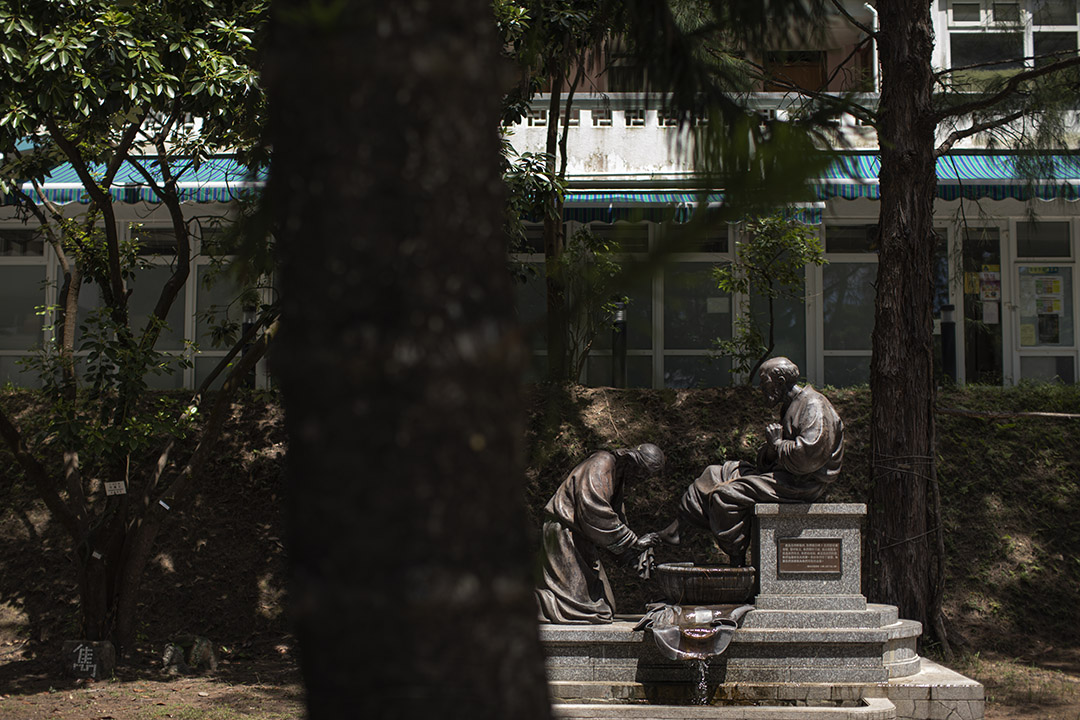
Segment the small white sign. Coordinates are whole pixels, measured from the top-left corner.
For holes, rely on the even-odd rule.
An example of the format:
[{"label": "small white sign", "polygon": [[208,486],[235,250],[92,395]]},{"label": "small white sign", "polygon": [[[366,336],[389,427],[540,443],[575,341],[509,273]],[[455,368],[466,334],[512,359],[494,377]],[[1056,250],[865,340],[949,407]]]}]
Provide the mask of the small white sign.
[{"label": "small white sign", "polygon": [[726,297],[708,297],[706,300],[706,311],[710,314],[724,314],[730,312],[730,299]]},{"label": "small white sign", "polygon": [[118,481],[114,482],[106,482],[104,483],[107,496],[120,495],[126,494],[126,485],[124,481]]}]

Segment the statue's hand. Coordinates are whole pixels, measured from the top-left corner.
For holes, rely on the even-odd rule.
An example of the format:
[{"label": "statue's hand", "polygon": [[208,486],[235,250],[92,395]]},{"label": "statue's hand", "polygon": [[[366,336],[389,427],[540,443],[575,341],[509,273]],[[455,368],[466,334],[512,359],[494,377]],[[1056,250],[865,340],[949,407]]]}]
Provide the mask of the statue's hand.
[{"label": "statue's hand", "polygon": [[766,426],[765,431],[768,442],[770,445],[774,445],[783,438],[783,427],[778,423],[772,423]]},{"label": "statue's hand", "polygon": [[643,535],[639,536],[632,548],[635,551],[642,551],[659,545],[662,541],[658,533],[654,532],[650,532]]}]

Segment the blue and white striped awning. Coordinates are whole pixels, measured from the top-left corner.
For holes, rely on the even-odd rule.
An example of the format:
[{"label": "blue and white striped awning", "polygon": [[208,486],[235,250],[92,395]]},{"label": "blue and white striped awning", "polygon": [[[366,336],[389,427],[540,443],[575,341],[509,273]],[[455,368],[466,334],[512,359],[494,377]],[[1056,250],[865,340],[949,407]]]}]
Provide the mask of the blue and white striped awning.
[{"label": "blue and white striped awning", "polygon": [[564,219],[586,223],[595,221],[609,223],[624,221],[647,220],[657,222],[664,220],[687,221],[699,205],[719,206],[723,201],[723,194],[711,193],[703,197],[701,193],[689,191],[581,191],[570,190],[564,198]]},{"label": "blue and white striped awning", "polygon": [[[945,200],[967,199],[1066,200],[1074,201],[1080,198],[1080,156],[1069,154],[1028,155],[1022,154],[993,154],[973,152],[957,152],[937,159],[937,198]],[[881,158],[875,153],[845,155],[837,160],[814,185],[818,198],[824,201],[833,198],[854,199],[859,198],[880,199],[879,175]]]},{"label": "blue and white striped awning", "polygon": [[[937,197],[946,200],[967,199],[1080,200],[1080,154],[1029,155],[997,153],[959,152],[940,157],[937,162]],[[723,192],[702,193],[691,190],[571,190],[567,193],[564,204],[564,218],[581,222],[688,220],[698,206],[721,206],[724,199]],[[183,201],[202,203],[226,202],[264,187],[268,172],[264,169],[253,171],[230,157],[215,157],[202,161],[197,167],[174,161],[174,171],[180,175],[178,186]],[[818,202],[834,199],[880,198],[880,157],[875,153],[848,153],[837,159],[822,176],[810,182]],[[45,179],[41,191],[52,201],[60,204],[89,202],[90,198],[70,163],[56,167]],[[115,201],[128,203],[160,201],[139,172],[126,162],[118,173],[110,190]],[[805,222],[820,222],[820,210],[809,205],[800,211]],[[160,169],[150,160],[147,168],[160,181]],[[34,198],[37,194],[31,183],[24,183],[23,189]],[[9,196],[3,202],[14,202]]]},{"label": "blue and white striped awning", "polygon": [[[171,166],[173,174],[178,179],[177,186],[181,199],[186,202],[205,203],[227,202],[264,187],[267,175],[265,170],[254,171],[238,163],[233,157],[212,157],[196,165],[187,160],[174,160]],[[53,169],[44,179],[41,188],[45,197],[57,204],[79,203],[86,204],[90,202],[90,197],[71,163],[65,163]],[[132,163],[123,163],[109,189],[114,201],[125,203],[147,202],[156,204],[160,199]],[[161,167],[148,159],[144,165],[158,183],[162,182]],[[22,186],[23,191],[36,200],[42,200],[31,182],[25,182]],[[98,179],[104,174],[104,167],[96,167],[93,171]],[[4,202],[10,205],[15,199],[5,196]]]}]

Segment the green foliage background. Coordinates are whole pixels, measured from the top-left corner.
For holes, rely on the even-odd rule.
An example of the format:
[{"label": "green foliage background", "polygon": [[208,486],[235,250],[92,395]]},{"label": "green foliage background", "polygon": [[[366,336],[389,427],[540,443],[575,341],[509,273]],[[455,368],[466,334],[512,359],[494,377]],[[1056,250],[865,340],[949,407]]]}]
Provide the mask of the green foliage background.
[{"label": "green foliage background", "polygon": [[[1024,385],[1014,388],[974,386],[941,390],[938,399],[938,475],[941,488],[947,559],[945,603],[950,639],[963,648],[1022,656],[1080,645],[1075,609],[1080,605],[1080,419],[1040,417],[964,417],[941,411],[959,409],[991,413],[1040,412],[1071,413],[1080,407],[1080,388],[1075,386]],[[632,529],[641,532],[660,529],[673,519],[678,497],[707,465],[734,458],[752,460],[774,411],[766,407],[756,389],[742,387],[695,390],[622,390],[574,387],[566,389],[544,386],[532,390],[527,494],[531,520],[538,530],[543,506],[573,465],[596,449],[656,441],[669,457],[666,473],[628,491],[627,510]],[[870,453],[870,392],[865,388],[825,389],[845,423],[845,471],[822,499],[827,502],[868,502]],[[657,587],[620,568],[611,569],[620,613],[641,612],[644,603],[658,599]],[[685,547],[658,551],[657,560],[718,561],[721,557],[702,532],[688,536]]]},{"label": "green foliage background", "polygon": [[[938,456],[948,561],[945,603],[951,640],[969,652],[1043,661],[1080,648],[1075,612],[1080,600],[1080,419],[1037,417],[967,417],[938,412]],[[163,528],[162,555],[147,571],[142,643],[162,643],[173,633],[200,631],[227,646],[255,647],[286,635],[281,476],[285,448],[280,404],[274,395],[250,392],[233,405],[232,417],[206,473],[196,479],[194,503]],[[751,458],[774,411],[764,406],[756,389],[739,387],[696,390],[611,389],[538,385],[529,388],[525,492],[532,536],[538,539],[542,507],[571,468],[593,450],[655,441],[669,457],[665,474],[630,489],[627,509],[633,529],[655,530],[670,522],[678,496],[706,465],[727,458]],[[0,490],[0,605],[26,612],[30,624],[13,630],[41,651],[77,627],[67,539],[56,524],[43,521],[42,508],[6,450],[0,449],[0,476],[10,479]],[[939,392],[938,408],[986,412],[1074,412],[1080,405],[1080,386],[1024,385],[1014,388],[984,387],[949,388]],[[824,388],[846,424],[845,471],[823,499],[830,502],[865,502],[869,488],[869,390]],[[620,612],[631,613],[658,596],[655,587],[622,568],[611,567]],[[661,551],[660,559],[718,560],[707,536],[689,532],[685,548]],[[34,413],[36,393],[3,393],[22,418]],[[152,402],[180,401],[164,394]]]}]

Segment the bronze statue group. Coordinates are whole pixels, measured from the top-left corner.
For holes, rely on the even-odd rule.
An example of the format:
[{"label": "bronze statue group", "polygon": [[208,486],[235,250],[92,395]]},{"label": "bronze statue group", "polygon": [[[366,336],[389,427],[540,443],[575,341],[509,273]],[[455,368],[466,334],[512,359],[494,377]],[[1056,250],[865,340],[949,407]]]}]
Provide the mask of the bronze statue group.
[{"label": "bronze statue group", "polygon": [[762,363],[758,375],[761,391],[769,405],[781,405],[779,422],[765,427],[766,440],[753,463],[734,460],[708,466],[680,497],[676,520],[663,530],[638,536],[626,523],[623,498],[629,485],[661,473],[666,459],[661,449],[650,442],[630,449],[596,452],[575,467],[545,506],[542,535],[543,575],[536,592],[541,623],[610,623],[614,616],[614,598],[601,558],[636,558],[660,543],[679,544],[682,527],[695,527],[710,532],[733,565],[743,566],[750,541],[750,521],[755,503],[813,502],[840,473],[843,455],[843,424],[830,402],[810,385],[798,385],[799,368],[787,358],[777,357]]}]

